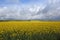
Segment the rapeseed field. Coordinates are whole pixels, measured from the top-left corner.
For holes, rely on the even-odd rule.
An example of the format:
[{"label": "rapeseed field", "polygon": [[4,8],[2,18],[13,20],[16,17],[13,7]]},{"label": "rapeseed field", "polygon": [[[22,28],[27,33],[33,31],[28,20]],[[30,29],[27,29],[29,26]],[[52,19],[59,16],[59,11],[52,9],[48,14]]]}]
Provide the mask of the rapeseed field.
[{"label": "rapeseed field", "polygon": [[50,21],[10,21],[6,22],[0,22],[0,40],[60,40],[60,22]]}]

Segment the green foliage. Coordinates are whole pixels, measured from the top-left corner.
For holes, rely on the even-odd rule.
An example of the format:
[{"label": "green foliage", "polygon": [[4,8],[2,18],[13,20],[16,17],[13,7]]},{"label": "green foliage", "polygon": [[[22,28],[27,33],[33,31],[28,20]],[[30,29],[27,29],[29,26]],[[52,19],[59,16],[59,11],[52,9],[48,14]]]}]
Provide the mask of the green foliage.
[{"label": "green foliage", "polygon": [[56,33],[53,31],[49,32],[51,33],[47,33],[37,32],[35,33],[31,31],[32,32],[22,31],[24,32],[19,31],[15,31],[15,29],[13,32],[9,32],[9,31],[2,33],[0,33],[0,40],[60,40],[60,33]]}]

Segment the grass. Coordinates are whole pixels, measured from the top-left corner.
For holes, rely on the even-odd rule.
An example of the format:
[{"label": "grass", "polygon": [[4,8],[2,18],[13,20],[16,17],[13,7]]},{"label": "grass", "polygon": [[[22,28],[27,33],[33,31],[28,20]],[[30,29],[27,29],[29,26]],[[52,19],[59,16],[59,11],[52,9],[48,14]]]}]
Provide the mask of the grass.
[{"label": "grass", "polygon": [[51,21],[10,21],[6,22],[0,22],[0,40],[60,40],[60,22],[56,21],[57,22]]}]

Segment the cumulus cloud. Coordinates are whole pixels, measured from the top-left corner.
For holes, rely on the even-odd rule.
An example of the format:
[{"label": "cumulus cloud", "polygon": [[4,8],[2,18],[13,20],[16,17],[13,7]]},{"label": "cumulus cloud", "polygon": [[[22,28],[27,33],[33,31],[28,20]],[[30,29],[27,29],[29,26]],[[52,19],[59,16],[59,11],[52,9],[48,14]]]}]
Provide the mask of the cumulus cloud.
[{"label": "cumulus cloud", "polygon": [[[39,6],[39,4],[35,4],[31,5],[33,4],[26,5],[20,4],[22,5],[13,5],[0,7],[0,20],[34,20],[32,19],[39,20],[60,20],[60,0],[52,0],[54,1],[50,0],[44,0],[48,3],[44,4],[42,2]],[[20,0],[13,1],[15,0],[9,0],[7,1],[11,2],[9,1],[18,3],[19,1]]]},{"label": "cumulus cloud", "polygon": [[42,6],[38,5],[37,7],[37,5],[33,5],[32,7],[32,5],[28,6],[24,6],[20,5],[22,6],[16,5],[12,6],[8,6],[4,7],[6,6],[0,8],[0,19],[3,20],[11,20],[9,19],[13,20],[11,19],[20,20],[27,20],[31,19],[34,15],[36,15],[38,11],[43,9]]},{"label": "cumulus cloud", "polygon": [[60,15],[60,8],[59,10],[60,6],[60,0],[54,0],[54,1],[47,5],[45,9],[44,8],[46,15],[43,15],[48,17],[44,17],[51,20],[59,20],[60,18],[59,19]]}]

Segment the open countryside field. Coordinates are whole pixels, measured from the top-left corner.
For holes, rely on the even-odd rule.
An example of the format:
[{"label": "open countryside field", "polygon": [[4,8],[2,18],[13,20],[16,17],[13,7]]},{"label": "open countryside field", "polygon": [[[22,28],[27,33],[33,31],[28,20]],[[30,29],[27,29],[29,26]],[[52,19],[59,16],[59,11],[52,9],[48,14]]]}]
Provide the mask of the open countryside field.
[{"label": "open countryside field", "polygon": [[56,21],[57,22],[53,21],[10,21],[6,22],[0,22],[0,40],[60,40],[60,22]]}]

